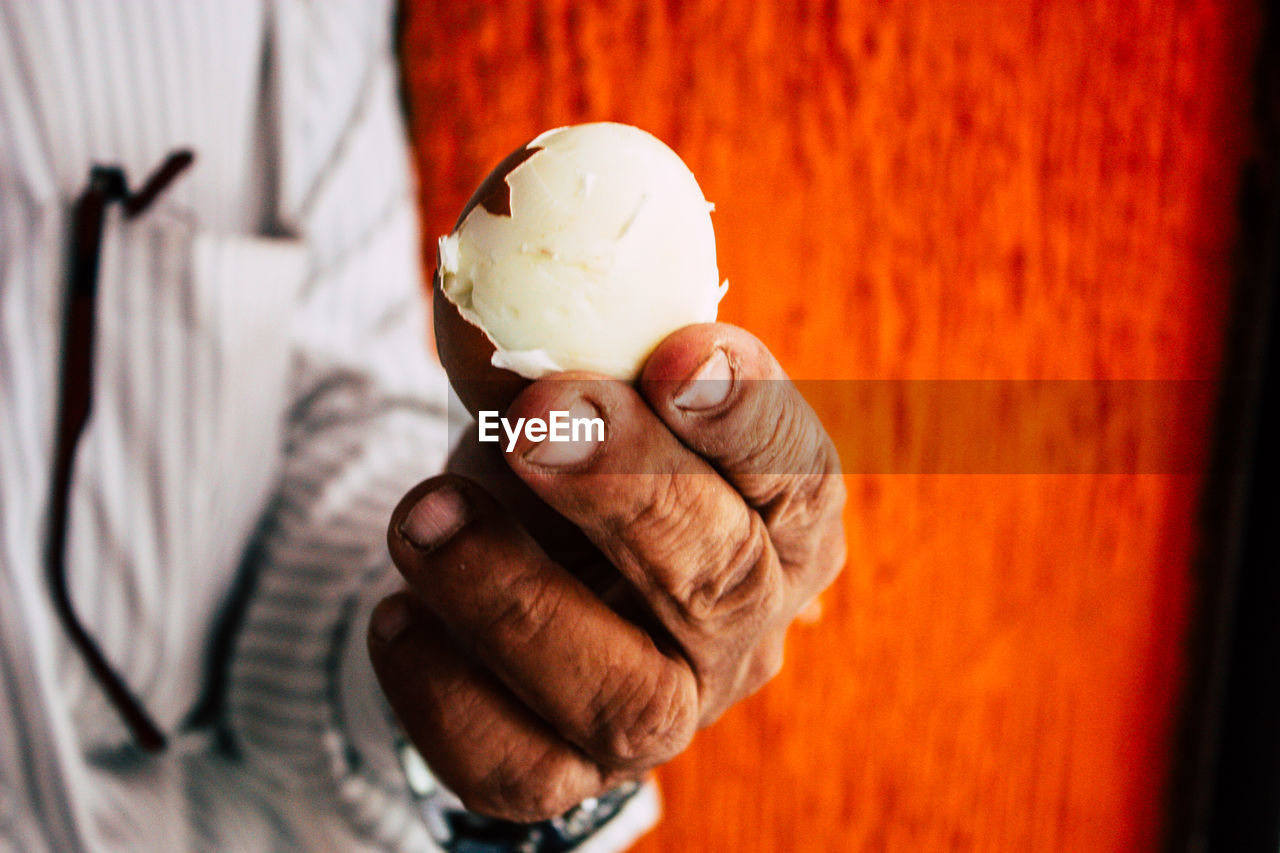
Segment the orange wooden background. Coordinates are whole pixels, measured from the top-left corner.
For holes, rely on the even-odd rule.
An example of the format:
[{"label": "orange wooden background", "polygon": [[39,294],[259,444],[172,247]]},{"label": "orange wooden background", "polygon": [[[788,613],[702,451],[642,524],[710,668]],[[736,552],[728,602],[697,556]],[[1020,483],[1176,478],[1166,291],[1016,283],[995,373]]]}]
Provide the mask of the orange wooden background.
[{"label": "orange wooden background", "polygon": [[[716,208],[721,269],[732,285],[721,317],[757,332],[794,376],[817,379],[1216,379],[1222,355],[1240,163],[1250,154],[1249,101],[1259,9],[1243,0],[821,2],[408,1],[402,43],[428,239],[447,231],[478,180],[510,149],[545,128],[585,120],[624,120],[655,132],[687,159]],[[640,851],[1140,851],[1158,847],[1187,666],[1198,475],[974,475],[849,475],[849,567],[828,594],[822,621],[793,630],[784,674],[697,739],[690,751],[661,772],[667,816]]]}]

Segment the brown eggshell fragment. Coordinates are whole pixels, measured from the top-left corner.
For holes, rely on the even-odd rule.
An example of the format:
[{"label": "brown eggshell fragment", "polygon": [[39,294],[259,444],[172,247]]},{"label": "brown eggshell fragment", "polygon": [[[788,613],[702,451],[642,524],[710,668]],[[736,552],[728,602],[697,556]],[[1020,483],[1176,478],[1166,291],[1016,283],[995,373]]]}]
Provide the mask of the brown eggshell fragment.
[{"label": "brown eggshell fragment", "polygon": [[482,410],[504,412],[515,397],[532,382],[511,371],[494,366],[491,362],[495,347],[482,330],[462,317],[456,306],[444,294],[437,274],[433,288],[433,321],[436,344],[440,360],[458,397],[474,417]]},{"label": "brown eggshell fragment", "polygon": [[[495,347],[483,331],[462,317],[456,306],[443,294],[438,269],[433,280],[433,325],[438,354],[455,392],[473,416],[484,410],[504,412],[509,404],[530,381],[511,371],[493,366],[491,362]],[[482,206],[492,214],[510,216],[510,188],[506,182],[507,175],[539,150],[527,142],[511,152],[490,171],[465,204],[454,225],[455,232],[475,207]]]},{"label": "brown eggshell fragment", "polygon": [[506,156],[485,178],[465,205],[454,226],[456,232],[472,209],[478,205],[483,207],[490,213],[496,216],[511,216],[510,187],[505,178],[520,165],[542,149],[526,143]]}]

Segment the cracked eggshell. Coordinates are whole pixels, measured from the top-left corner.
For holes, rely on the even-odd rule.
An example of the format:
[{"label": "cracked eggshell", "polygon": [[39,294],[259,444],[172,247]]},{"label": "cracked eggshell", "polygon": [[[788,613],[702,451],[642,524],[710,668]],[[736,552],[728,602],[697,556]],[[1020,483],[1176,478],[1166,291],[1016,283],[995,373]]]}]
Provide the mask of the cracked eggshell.
[{"label": "cracked eggshell", "polygon": [[453,232],[440,239],[434,301],[437,346],[443,363],[461,399],[471,409],[503,409],[527,382],[563,370],[585,370],[633,381],[650,353],[665,336],[688,324],[713,321],[725,287],[719,280],[709,205],[688,168],[670,148],[645,131],[623,124],[595,123],[549,130],[510,154],[486,177],[464,209]]}]

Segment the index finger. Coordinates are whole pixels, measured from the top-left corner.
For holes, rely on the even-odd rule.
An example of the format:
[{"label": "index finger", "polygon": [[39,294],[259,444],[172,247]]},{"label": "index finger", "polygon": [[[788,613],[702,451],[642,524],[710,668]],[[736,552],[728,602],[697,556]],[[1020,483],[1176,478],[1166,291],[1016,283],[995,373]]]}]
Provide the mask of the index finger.
[{"label": "index finger", "polygon": [[837,570],[844,560],[844,541],[839,520],[845,498],[838,454],[819,419],[763,343],[739,327],[719,323],[687,326],[667,337],[648,359],[639,387],[650,407],[681,441],[709,462],[764,519],[781,560],[787,565],[810,566],[816,559]]}]

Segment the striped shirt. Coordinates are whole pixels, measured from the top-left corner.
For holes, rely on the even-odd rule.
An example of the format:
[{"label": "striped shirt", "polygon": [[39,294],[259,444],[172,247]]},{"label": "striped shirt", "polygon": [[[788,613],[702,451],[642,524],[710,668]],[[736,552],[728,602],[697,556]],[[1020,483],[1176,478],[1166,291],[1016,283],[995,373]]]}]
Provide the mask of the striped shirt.
[{"label": "striped shirt", "polygon": [[[387,0],[0,0],[0,691],[0,850],[435,850],[392,748],[395,735],[363,651],[366,612],[397,583],[383,544],[386,517],[406,488],[443,467],[447,440],[446,382],[424,347],[426,324],[414,197],[397,100]],[[119,165],[136,185],[175,148],[192,148],[197,160],[143,215],[127,220],[109,206],[100,256],[92,411],[74,457],[66,557],[70,596],[80,620],[171,741],[160,758],[141,754],[53,614],[43,560],[50,502],[71,207],[93,164]],[[651,817],[637,816],[598,849],[620,849]]]}]

